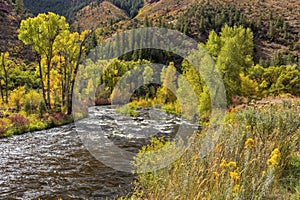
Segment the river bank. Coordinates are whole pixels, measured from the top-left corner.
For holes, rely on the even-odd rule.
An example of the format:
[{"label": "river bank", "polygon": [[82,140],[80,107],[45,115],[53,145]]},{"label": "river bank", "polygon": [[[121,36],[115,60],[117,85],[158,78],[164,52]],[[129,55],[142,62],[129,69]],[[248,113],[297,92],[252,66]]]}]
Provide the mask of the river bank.
[{"label": "river bank", "polygon": [[[74,123],[46,130],[19,135],[1,139],[0,148],[1,153],[0,156],[0,199],[9,199],[13,198],[18,199],[86,199],[114,199],[132,192],[132,183],[137,176],[129,172],[121,172],[105,165],[96,158],[92,156],[87,147],[82,140],[79,130],[83,130],[84,125],[87,125],[94,130],[103,130],[105,137],[109,138],[111,142],[127,152],[137,153],[143,146],[147,144],[151,137],[172,137],[182,123],[181,119],[173,115],[158,112],[157,109],[149,113],[148,110],[140,111],[138,119],[132,117],[128,117],[118,113],[110,106],[98,106],[89,108],[89,116]],[[86,135],[87,131],[82,134]]]},{"label": "river bank", "polygon": [[39,116],[36,114],[27,115],[27,114],[21,111],[22,112],[11,114],[10,116],[6,117],[2,117],[0,120],[0,138],[2,138],[9,137],[14,135],[18,135],[30,132],[45,130],[64,125],[72,123],[74,121],[72,115],[68,115],[58,112],[51,113],[51,114],[47,113],[42,116]]}]

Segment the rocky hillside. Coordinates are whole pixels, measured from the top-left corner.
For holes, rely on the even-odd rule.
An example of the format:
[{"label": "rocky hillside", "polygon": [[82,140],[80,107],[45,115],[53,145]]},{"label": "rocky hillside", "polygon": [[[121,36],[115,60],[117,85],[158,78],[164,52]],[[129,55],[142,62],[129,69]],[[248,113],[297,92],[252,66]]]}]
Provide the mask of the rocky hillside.
[{"label": "rocky hillside", "polygon": [[27,58],[31,59],[32,57],[32,52],[19,41],[17,36],[20,23],[22,19],[27,17],[29,15],[25,12],[26,11],[21,9],[19,10],[15,9],[18,8],[12,2],[3,0],[0,0],[0,51],[3,52],[9,51],[12,56],[22,58]]}]

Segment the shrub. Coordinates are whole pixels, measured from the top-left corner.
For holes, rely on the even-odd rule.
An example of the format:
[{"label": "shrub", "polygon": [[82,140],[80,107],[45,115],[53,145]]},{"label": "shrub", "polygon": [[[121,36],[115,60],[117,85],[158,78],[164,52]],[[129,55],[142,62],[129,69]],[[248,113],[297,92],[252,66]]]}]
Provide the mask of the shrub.
[{"label": "shrub", "polygon": [[1,119],[0,120],[0,137],[4,136],[4,135],[7,130],[7,122]]},{"label": "shrub", "polygon": [[26,94],[25,95],[25,100],[24,109],[27,114],[28,115],[34,113],[36,113],[37,108],[38,108],[40,103],[42,100],[42,95],[36,91],[35,90],[31,90]]},{"label": "shrub", "polygon": [[47,110],[46,105],[44,101],[45,100],[42,100],[39,102],[38,109],[39,118],[42,118],[44,114],[44,112],[45,114]]},{"label": "shrub", "polygon": [[19,87],[15,89],[11,92],[9,96],[10,102],[9,102],[11,106],[16,108],[18,112],[20,110],[24,103],[25,88],[26,87],[22,86],[20,87]]},{"label": "shrub", "polygon": [[29,117],[30,121],[29,130],[30,132],[35,131],[43,130],[43,129],[47,128],[47,123],[43,121],[40,120],[38,115],[37,114],[34,114],[30,115],[30,119]]},{"label": "shrub", "polygon": [[25,99],[24,110],[28,116],[29,115],[32,114],[32,108],[30,103],[27,99],[26,101]]},{"label": "shrub", "polygon": [[69,116],[65,115],[64,114],[59,112],[56,112],[51,114],[50,115],[48,118],[48,121],[50,126],[62,125],[66,123],[66,122],[70,120]]},{"label": "shrub", "polygon": [[12,116],[11,115],[10,120],[13,125],[12,124],[12,129],[14,129],[19,130],[15,132],[21,133],[26,131],[27,130],[30,123],[30,121],[23,116],[19,114],[16,115]]},{"label": "shrub", "polygon": [[[299,153],[299,148],[297,145],[300,133],[300,102],[290,101],[284,101],[284,104],[272,104],[264,106],[257,106],[244,109],[229,118],[221,131],[218,139],[209,152],[205,147],[210,147],[212,140],[208,140],[209,132],[205,131],[190,138],[193,142],[189,148],[184,151],[180,159],[164,169],[154,171],[150,173],[142,173],[138,171],[138,180],[135,184],[135,189],[132,199],[275,199],[286,198],[282,196],[285,191],[277,191],[282,187],[280,182],[285,174],[286,169],[293,169],[293,171],[300,171],[299,166],[298,159],[294,159],[292,166],[290,159],[294,153]],[[135,166],[149,161],[139,158],[153,146],[161,144],[153,142],[141,150],[135,159]],[[166,155],[172,155],[175,149],[171,149],[170,153],[164,152],[163,156],[159,151],[155,156],[154,161],[161,161],[167,159]],[[299,195],[297,183],[293,182],[294,192],[291,196],[294,197]],[[215,131],[211,133],[215,137]]]},{"label": "shrub", "polygon": [[136,110],[135,112],[136,108],[136,107],[128,105],[125,105],[117,109],[117,113],[118,112],[126,116],[136,117],[137,115]]}]

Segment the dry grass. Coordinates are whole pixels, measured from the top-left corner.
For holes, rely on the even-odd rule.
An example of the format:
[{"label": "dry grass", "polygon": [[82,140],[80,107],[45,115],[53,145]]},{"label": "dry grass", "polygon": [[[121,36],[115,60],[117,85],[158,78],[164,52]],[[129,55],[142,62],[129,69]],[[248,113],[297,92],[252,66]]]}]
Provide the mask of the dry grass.
[{"label": "dry grass", "polygon": [[[299,179],[298,174],[290,174],[289,177],[283,177],[287,174],[284,173],[288,166],[292,157],[299,162],[300,158],[294,155],[299,155],[300,114],[300,102],[295,100],[283,101],[283,104],[275,104],[256,107],[249,107],[237,113],[230,113],[227,117],[227,122],[224,126],[217,143],[207,155],[203,153],[203,147],[210,144],[206,139],[207,133],[205,130],[193,138],[193,143],[190,148],[186,150],[181,158],[167,168],[146,174],[140,173],[132,199],[249,199],[287,199],[296,197],[299,186],[294,186],[294,192],[288,191],[287,186],[280,181],[286,178]],[[145,160],[154,156],[156,160],[163,159],[176,153],[176,146],[172,143],[165,143],[170,151],[160,150],[163,142],[157,141],[142,149],[134,164],[141,167]],[[137,172],[142,172],[144,168],[138,168]],[[142,159],[142,155],[147,155],[147,151],[149,155]],[[300,164],[296,169],[300,172]]]},{"label": "dry grass", "polygon": [[117,7],[111,3],[107,1],[102,1],[99,6],[95,3],[92,3],[82,9],[76,14],[75,21],[72,25],[74,27],[80,27],[81,30],[87,30],[92,29],[99,26],[101,24],[106,24],[111,20],[119,21],[121,20],[125,20],[129,19],[129,18],[125,12]]}]

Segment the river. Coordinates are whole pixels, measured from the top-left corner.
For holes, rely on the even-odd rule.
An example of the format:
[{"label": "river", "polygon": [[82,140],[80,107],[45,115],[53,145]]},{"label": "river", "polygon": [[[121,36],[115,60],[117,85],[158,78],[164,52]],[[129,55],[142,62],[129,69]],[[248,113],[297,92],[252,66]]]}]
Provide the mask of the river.
[{"label": "river", "polygon": [[[77,131],[77,125],[73,123],[68,125],[47,130],[24,134],[0,140],[0,199],[56,199],[60,198],[65,199],[113,199],[131,192],[131,184],[136,177],[129,172],[119,171],[107,166],[93,157],[86,147]],[[105,132],[106,137],[111,139],[114,143],[124,150],[135,153],[144,145],[148,142],[151,136],[165,136],[170,139],[175,135],[178,128],[183,122],[181,118],[158,111],[143,110],[139,111],[139,117],[135,118],[127,117],[117,113],[114,109],[109,106],[102,107],[93,107],[89,109],[89,116],[81,122],[97,123]]]}]

